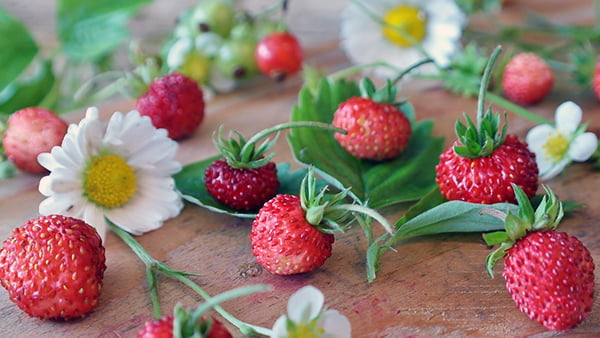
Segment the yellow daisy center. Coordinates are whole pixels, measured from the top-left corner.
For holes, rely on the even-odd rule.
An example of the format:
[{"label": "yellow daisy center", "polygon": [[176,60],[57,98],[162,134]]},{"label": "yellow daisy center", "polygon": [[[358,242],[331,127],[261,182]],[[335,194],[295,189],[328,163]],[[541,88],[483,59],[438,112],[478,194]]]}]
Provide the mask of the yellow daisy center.
[{"label": "yellow daisy center", "polygon": [[306,323],[297,324],[293,329],[288,332],[288,338],[317,338],[321,337],[326,331],[321,327],[316,326],[318,321],[314,320]]},{"label": "yellow daisy center", "polygon": [[383,19],[384,22],[383,29],[384,36],[390,41],[402,47],[409,47],[420,41],[425,37],[426,25],[426,18],[423,12],[419,9],[415,7],[407,5],[400,5],[402,6],[395,7],[387,11]]},{"label": "yellow daisy center", "polygon": [[183,63],[180,68],[182,73],[193,79],[198,82],[204,82],[208,79],[210,67],[210,61],[204,54],[196,52],[191,52],[187,54]]},{"label": "yellow daisy center", "polygon": [[130,200],[136,191],[136,174],[132,167],[121,157],[117,155],[109,154],[94,157],[87,167],[84,176],[84,191],[87,197],[95,203],[103,207],[110,208],[120,207]]},{"label": "yellow daisy center", "polygon": [[557,133],[550,137],[544,145],[545,153],[547,155],[551,158],[554,163],[564,158],[569,148],[569,139],[559,133]]}]

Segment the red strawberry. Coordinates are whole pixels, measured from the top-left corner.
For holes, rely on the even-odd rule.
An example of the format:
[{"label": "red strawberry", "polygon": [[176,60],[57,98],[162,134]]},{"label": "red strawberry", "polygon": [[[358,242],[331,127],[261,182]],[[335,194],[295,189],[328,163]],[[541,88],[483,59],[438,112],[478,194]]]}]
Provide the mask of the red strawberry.
[{"label": "red strawberry", "polygon": [[[347,135],[337,133],[333,136],[347,152],[359,158],[377,161],[387,160],[397,157],[407,146],[412,133],[411,125],[409,120],[393,101],[396,91],[391,89],[390,83],[383,91],[375,92],[372,83],[368,79],[364,80],[369,83],[366,87],[372,90],[363,93],[363,97],[353,97],[340,104],[334,115],[332,125],[347,131]],[[375,98],[378,93],[384,93],[389,94],[384,98],[380,97]]]},{"label": "red strawberry", "polygon": [[[173,330],[173,325],[174,315],[169,315],[161,317],[162,318],[146,322],[143,328],[138,332],[137,338],[170,338],[174,337]],[[219,321],[212,317],[208,320],[203,316],[199,323],[195,325],[204,329],[210,327],[210,331],[202,337],[211,338],[231,338],[232,336],[226,327]],[[185,337],[187,335],[181,335]]]},{"label": "red strawberry", "polygon": [[213,135],[214,144],[220,151],[224,158],[215,161],[205,170],[204,181],[207,192],[217,201],[237,211],[250,211],[259,209],[263,204],[275,195],[280,185],[275,163],[270,161],[274,153],[264,157],[265,152],[273,146],[275,141],[270,142],[266,141],[256,149],[255,145],[257,141],[269,132],[259,133],[257,137],[251,138],[248,142],[238,133],[238,141],[230,137],[229,141],[222,137],[222,126],[217,135]]},{"label": "red strawberry", "polygon": [[146,92],[137,99],[136,108],[142,115],[149,116],[154,126],[158,128],[163,128],[167,130],[169,135],[172,139],[179,140],[192,135],[204,119],[205,111],[205,104],[202,90],[195,81],[179,73],[174,72],[153,80]]},{"label": "red strawberry", "polygon": [[489,81],[492,66],[500,50],[498,48],[490,59],[485,70],[481,85],[480,96],[477,111],[477,127],[472,121],[469,116],[465,115],[467,126],[457,120],[455,128],[458,139],[454,145],[441,154],[440,161],[436,167],[436,182],[441,193],[447,200],[461,200],[474,203],[490,204],[504,202],[516,202],[512,186],[513,183],[523,188],[528,196],[533,196],[537,190],[538,184],[538,169],[535,159],[535,154],[528,149],[526,144],[518,140],[516,136],[510,135],[506,136],[507,124],[500,128],[501,122],[498,114],[493,114],[489,108],[485,113],[483,105],[485,92]]},{"label": "red strawberry", "polygon": [[215,161],[205,170],[204,181],[207,192],[216,200],[230,208],[242,212],[257,210],[267,201],[275,195],[280,185],[275,163],[270,161],[274,154],[264,155],[275,144],[277,137],[272,141],[266,140],[257,147],[257,143],[266,136],[284,129],[300,127],[311,127],[341,131],[329,125],[313,121],[302,121],[279,124],[273,127],[260,131],[247,141],[237,132],[237,140],[230,135],[230,139],[223,139],[222,134],[223,126],[213,136],[214,144],[220,151],[224,158]]},{"label": "red strawberry", "polygon": [[473,203],[492,204],[502,202],[516,203],[511,183],[515,183],[523,188],[528,196],[534,196],[538,187],[538,170],[534,154],[527,147],[526,143],[519,141],[515,135],[507,135],[503,143],[498,146],[490,155],[472,158],[458,154],[455,149],[464,145],[457,141],[440,155],[440,161],[436,167],[436,182],[443,196],[449,200],[460,200]]},{"label": "red strawberry", "polygon": [[100,237],[94,228],[81,220],[57,215],[49,215],[36,218],[15,229],[10,237],[4,241],[0,254],[0,283],[8,291],[10,298],[17,306],[30,315],[44,319],[72,319],[85,316],[97,306],[103,282],[103,275],[106,268],[105,261],[105,251]]},{"label": "red strawberry", "polygon": [[592,86],[593,92],[595,96],[599,101],[600,99],[600,59],[599,57],[596,63],[594,74],[592,81]]},{"label": "red strawberry", "polygon": [[37,156],[41,153],[50,151],[53,146],[60,145],[67,131],[67,123],[50,110],[38,107],[28,107],[15,112],[10,116],[7,122],[7,129],[3,136],[2,141],[6,155],[13,163],[16,167],[24,171],[36,174],[48,171],[40,165],[37,160]]},{"label": "red strawberry", "polygon": [[303,56],[302,46],[296,37],[292,34],[288,32],[274,32],[262,38],[258,43],[255,49],[255,53],[254,57],[260,71],[265,75],[274,80],[279,82],[285,80],[287,77],[296,73],[302,68]]},{"label": "red strawberry", "polygon": [[517,307],[531,319],[543,325],[550,330],[561,331],[568,331],[584,321],[590,313],[594,299],[594,273],[595,265],[588,249],[576,238],[554,230],[563,216],[562,204],[546,186],[547,195],[535,212],[528,199],[521,189],[515,186],[515,191],[519,204],[519,215],[509,215],[505,217],[507,231],[492,233],[485,236],[486,242],[491,245],[501,244],[500,248],[489,255],[487,261],[488,272],[493,276],[493,266],[505,255],[503,275],[506,281],[506,288],[513,299]]},{"label": "red strawberry", "polygon": [[278,194],[261,208],[253,222],[250,236],[253,253],[257,261],[269,272],[279,275],[289,275],[313,271],[323,265],[326,260],[331,256],[334,239],[332,233],[346,230],[353,219],[353,215],[348,211],[354,211],[367,214],[380,222],[391,233],[390,227],[386,220],[374,211],[366,208],[352,205],[339,204],[347,195],[348,189],[330,197],[325,195],[326,187],[317,193],[315,179],[310,168],[302,183],[300,195]]},{"label": "red strawberry", "polygon": [[505,67],[502,78],[502,83],[504,95],[511,101],[523,105],[530,105],[540,101],[549,94],[552,89],[554,81],[554,76],[552,71],[546,62],[538,55],[534,53],[520,53],[513,57]]}]

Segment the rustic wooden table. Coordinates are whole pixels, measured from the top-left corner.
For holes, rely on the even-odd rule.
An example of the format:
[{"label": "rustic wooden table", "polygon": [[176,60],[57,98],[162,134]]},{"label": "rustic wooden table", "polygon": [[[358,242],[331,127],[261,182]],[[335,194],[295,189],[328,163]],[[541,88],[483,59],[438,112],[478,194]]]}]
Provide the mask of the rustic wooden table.
[{"label": "rustic wooden table", "polygon": [[[332,257],[319,269],[311,273],[285,277],[258,270],[250,274],[247,269],[256,267],[248,236],[251,220],[232,217],[187,204],[180,216],[168,221],[163,228],[136,238],[153,256],[175,268],[204,275],[194,279],[211,295],[233,288],[258,283],[272,284],[273,292],[254,295],[225,303],[224,308],[243,321],[270,328],[284,310],[289,296],[301,286],[311,284],[324,291],[327,307],[339,310],[351,320],[354,337],[453,336],[555,336],[518,311],[505,289],[503,278],[490,279],[485,270],[485,256],[491,251],[482,243],[480,234],[456,234],[413,239],[396,245],[397,252],[388,252],[382,257],[380,273],[373,283],[367,283],[364,269],[366,243],[359,228],[337,237]],[[9,301],[7,292],[0,292],[0,332],[9,337],[132,337],[153,315],[143,265],[125,244],[110,233],[106,242],[107,268],[99,307],[89,317],[72,322],[51,322],[30,318]],[[184,164],[204,159],[217,153],[210,136],[221,124],[247,135],[277,123],[288,121],[302,82],[298,76],[280,84],[258,79],[257,84],[232,93],[219,96],[208,104],[205,122],[192,138],[182,141],[177,157]],[[337,15],[344,1],[293,3],[290,19],[296,32],[305,40],[308,63],[330,72],[350,65],[337,42]],[[597,224],[600,219],[600,200],[597,192],[600,173],[587,163],[570,166],[565,174],[549,182],[561,199],[574,199],[587,205],[564,220],[561,229],[579,238],[589,248],[598,266],[600,262],[600,235]],[[446,136],[446,145],[454,139],[452,127],[462,112],[474,112],[477,101],[452,95],[434,83],[405,84],[401,93],[414,105],[418,119],[435,119],[434,135]],[[0,240],[8,237],[13,228],[38,215],[38,204],[44,197],[36,190],[40,176],[23,175],[0,183]],[[519,20],[527,9],[548,13],[555,19],[568,23],[586,23],[592,20],[591,1],[518,1],[502,14],[509,20]],[[564,100],[573,100],[582,106],[590,129],[597,132],[600,127],[600,105],[590,94],[567,91],[559,84],[551,96],[531,109],[552,120],[555,108]],[[160,278],[159,293],[163,309],[170,309],[178,302],[189,307],[202,299],[176,281]],[[572,336],[600,336],[600,305],[597,296],[593,311],[585,322],[567,335]],[[120,100],[100,104],[102,114],[133,109],[133,101]],[[522,137],[534,124],[521,118],[510,115],[510,131]],[[294,162],[287,144],[282,137],[275,149],[277,162]],[[144,13],[138,24],[145,24],[170,1],[159,1]],[[385,212],[394,222],[401,211],[392,209]],[[74,112],[66,117],[77,122],[84,112]],[[302,22],[297,16],[305,16],[310,22]]]}]

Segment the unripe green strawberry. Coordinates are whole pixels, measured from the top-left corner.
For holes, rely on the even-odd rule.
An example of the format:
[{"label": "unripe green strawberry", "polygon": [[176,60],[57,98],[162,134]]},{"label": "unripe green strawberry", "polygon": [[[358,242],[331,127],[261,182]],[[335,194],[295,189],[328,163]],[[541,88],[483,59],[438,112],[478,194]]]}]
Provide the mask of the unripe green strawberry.
[{"label": "unripe green strawberry", "polygon": [[18,168],[26,172],[37,174],[48,171],[40,165],[37,160],[37,156],[41,153],[48,152],[55,146],[60,145],[67,131],[67,123],[50,110],[38,107],[28,107],[15,112],[9,117],[7,124],[7,128],[2,138],[2,142],[6,155],[13,163]]},{"label": "unripe green strawberry", "polygon": [[554,82],[554,75],[551,69],[545,61],[538,55],[534,53],[520,53],[513,57],[505,67],[502,78],[502,86],[504,94],[509,100],[515,103],[523,105],[529,105],[534,104],[540,101],[549,94],[552,89]]},{"label": "unripe green strawberry", "polygon": [[17,306],[30,315],[44,319],[73,319],[83,317],[97,306],[103,283],[103,277],[105,269],[105,251],[100,236],[93,227],[78,219],[56,215],[49,215],[36,218],[15,229],[10,237],[4,241],[0,254],[0,284],[8,291],[10,298]]},{"label": "unripe green strawberry", "polygon": [[506,232],[487,233],[484,237],[488,245],[501,244],[499,248],[487,257],[487,272],[493,277],[493,267],[501,258],[505,257],[503,275],[506,281],[506,288],[513,299],[517,307],[531,319],[554,331],[568,331],[584,321],[590,313],[594,299],[594,271],[595,267],[591,254],[581,241],[576,238],[555,230],[563,216],[562,204],[550,189],[545,187],[547,194],[535,211],[526,195],[518,186],[514,186],[516,197],[519,203],[519,214],[498,215],[505,220]]},{"label": "unripe green strawberry", "polygon": [[[407,146],[412,134],[412,128],[408,117],[393,102],[395,98],[395,92],[389,83],[383,90],[375,91],[369,80],[365,79],[362,84],[363,88],[363,97],[353,97],[341,103],[335,111],[332,124],[341,129],[346,130],[347,134],[335,134],[334,137],[347,152],[359,158],[364,159],[378,161],[388,160],[397,157]],[[385,97],[377,94],[388,93]]]}]

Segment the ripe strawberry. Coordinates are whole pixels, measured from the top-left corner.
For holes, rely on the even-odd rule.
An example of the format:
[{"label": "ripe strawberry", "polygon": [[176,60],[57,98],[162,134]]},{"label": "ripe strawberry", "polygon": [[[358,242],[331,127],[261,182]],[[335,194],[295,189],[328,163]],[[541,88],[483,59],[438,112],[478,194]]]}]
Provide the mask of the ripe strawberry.
[{"label": "ripe strawberry", "polygon": [[60,145],[67,131],[67,123],[50,110],[38,107],[28,107],[15,112],[10,116],[7,122],[7,128],[3,136],[2,141],[6,155],[13,163],[18,168],[26,172],[36,174],[48,171],[40,165],[37,160],[37,156],[41,153],[50,151],[53,146]]},{"label": "ripe strawberry", "polygon": [[94,228],[81,220],[57,215],[49,215],[36,218],[15,229],[10,237],[4,241],[0,254],[0,283],[8,291],[10,298],[17,306],[30,315],[44,319],[72,319],[81,317],[87,314],[97,306],[103,282],[105,268],[105,251],[100,237]]},{"label": "ripe strawberry", "polygon": [[331,256],[334,239],[333,232],[344,232],[352,219],[352,215],[349,211],[356,211],[367,214],[380,222],[391,233],[390,227],[386,220],[374,211],[369,209],[352,205],[339,204],[346,197],[348,189],[330,197],[325,196],[326,187],[317,193],[315,180],[311,168],[301,184],[300,196],[287,194],[278,194],[261,208],[253,222],[250,236],[253,253],[257,261],[269,272],[279,275],[289,275],[313,271],[323,265],[326,260]]},{"label": "ripe strawberry", "polygon": [[266,141],[255,150],[255,145],[258,138],[254,137],[247,142],[241,135],[237,134],[240,139],[236,140],[231,137],[228,141],[221,136],[223,128],[221,127],[218,132],[218,138],[213,134],[214,144],[220,151],[224,158],[215,161],[205,170],[204,181],[207,192],[217,201],[237,211],[250,211],[259,209],[263,204],[275,195],[280,185],[277,173],[277,168],[274,162],[270,161],[274,153],[264,157],[265,152],[273,146],[275,141],[270,142]]},{"label": "ripe strawberry", "polygon": [[598,58],[596,62],[596,64],[594,74],[592,81],[592,87],[594,95],[595,95],[596,99],[600,100],[600,58]]},{"label": "ripe strawberry", "polygon": [[393,101],[396,93],[389,82],[381,91],[375,91],[371,80],[365,79],[362,84],[362,97],[353,97],[340,104],[334,114],[332,125],[347,131],[346,135],[337,133],[333,136],[347,152],[359,158],[377,161],[387,160],[397,157],[407,146],[412,133],[411,125],[409,120]]},{"label": "ripe strawberry", "polygon": [[531,319],[543,325],[550,330],[561,331],[568,331],[584,321],[590,313],[594,299],[594,273],[595,265],[588,249],[576,238],[555,230],[563,215],[562,204],[546,186],[547,195],[535,212],[528,198],[519,187],[513,187],[519,203],[519,215],[505,214],[506,232],[497,232],[484,235],[488,245],[502,244],[499,248],[487,257],[487,272],[493,277],[493,266],[505,255],[503,275],[506,281],[506,288],[513,299],[517,307]]},{"label": "ripe strawberry", "polygon": [[303,121],[279,124],[273,127],[260,131],[247,141],[237,132],[238,140],[234,139],[231,134],[229,139],[223,139],[222,134],[223,126],[213,137],[213,142],[220,151],[224,158],[215,161],[205,170],[204,181],[207,192],[217,201],[237,211],[250,211],[257,210],[277,193],[280,184],[275,163],[270,160],[275,154],[264,155],[275,144],[277,137],[272,141],[266,140],[257,147],[257,143],[266,136],[284,129],[300,127],[312,127],[340,131],[330,125],[312,121]]},{"label": "ripe strawberry", "polygon": [[538,55],[534,53],[520,53],[513,57],[505,67],[502,78],[502,84],[504,95],[512,102],[523,105],[530,105],[540,101],[549,94],[552,89],[554,81],[554,76],[552,71],[546,62]]},{"label": "ripe strawberry", "polygon": [[142,115],[149,116],[154,126],[158,128],[163,128],[167,130],[170,138],[178,140],[191,136],[204,119],[205,111],[205,104],[202,90],[195,81],[177,72],[174,72],[154,79],[148,88],[146,92],[139,97],[136,102],[136,109]]},{"label": "ripe strawberry", "polygon": [[516,184],[525,190],[526,194],[531,197],[536,193],[538,185],[538,169],[535,159],[535,154],[529,150],[524,142],[520,142],[515,135],[506,135],[507,124],[500,129],[500,117],[489,109],[484,113],[483,102],[492,66],[497,54],[493,54],[487,65],[481,85],[480,96],[477,111],[477,127],[472,121],[469,116],[465,115],[467,126],[457,120],[455,128],[458,139],[453,145],[440,155],[440,161],[436,167],[436,182],[441,193],[447,200],[461,200],[474,203],[490,204],[504,202],[516,202],[511,184]]},{"label": "ripe strawberry", "polygon": [[288,32],[274,32],[267,35],[261,39],[256,46],[254,56],[258,68],[263,74],[272,79],[279,82],[296,73],[302,68],[303,57],[303,52],[301,44],[295,36]]},{"label": "ripe strawberry", "polygon": [[[170,338],[174,337],[173,331],[174,325],[174,315],[168,315],[160,318],[161,319],[156,319],[146,322],[143,328],[138,333],[137,338]],[[209,331],[201,337],[211,338],[231,338],[232,336],[226,327],[219,321],[212,317],[208,319],[202,316],[202,319],[195,325],[203,332]],[[187,337],[187,335],[182,335],[182,337]]]}]

